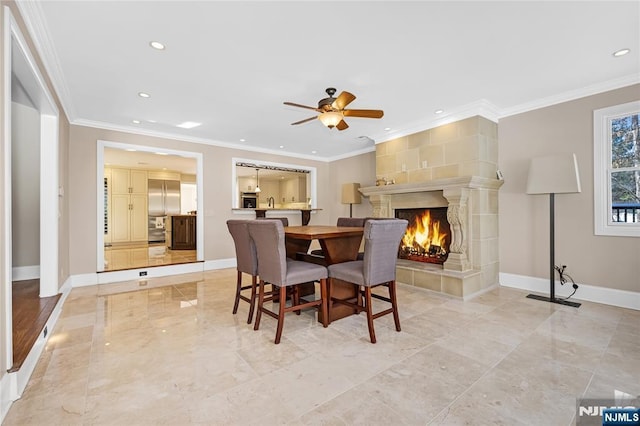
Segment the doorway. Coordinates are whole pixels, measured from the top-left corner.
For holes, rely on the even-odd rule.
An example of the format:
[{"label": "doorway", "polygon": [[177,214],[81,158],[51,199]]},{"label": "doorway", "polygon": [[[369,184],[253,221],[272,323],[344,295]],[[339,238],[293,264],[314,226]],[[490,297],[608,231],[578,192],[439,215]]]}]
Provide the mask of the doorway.
[{"label": "doorway", "polygon": [[[59,125],[59,111],[48,89],[24,38],[9,8],[5,6],[3,27],[4,108],[4,178],[5,184],[3,189],[5,205],[3,224],[5,251],[3,284],[5,337],[3,359],[7,371],[14,365],[14,349],[13,338],[16,331],[14,325],[24,319],[15,317],[13,301],[13,282],[37,280],[37,296],[32,303],[40,303],[41,299],[58,296],[59,290],[59,262],[58,258],[59,198],[63,193],[63,188],[59,187],[58,137]],[[25,162],[32,172],[30,176],[22,174]],[[36,364],[23,370],[28,377]],[[33,232],[34,225],[38,229]]]},{"label": "doorway", "polygon": [[[97,254],[97,272],[108,272],[200,262],[204,259],[203,245],[202,192],[202,154],[155,147],[126,144],[108,141],[98,141],[97,156],[98,181]],[[114,171],[131,175],[141,173],[142,189],[132,190],[131,194],[139,193],[139,205],[130,211],[129,226],[133,226],[133,221],[139,222],[137,226],[139,233],[132,231],[119,233],[118,222],[123,222],[121,214],[116,217],[116,194],[111,190],[110,177],[113,183]],[[171,215],[187,215],[195,222],[196,244],[188,250],[173,250],[166,238],[170,238],[169,222]],[[151,190],[158,185],[162,186],[161,181],[165,181],[166,187],[180,188],[168,197],[177,197],[181,200],[175,204],[176,211],[156,212],[156,190]],[[124,194],[123,198],[130,197],[132,207],[135,201],[132,195]],[[168,231],[159,233],[158,228],[165,229],[166,225]],[[140,209],[140,216],[136,216],[135,208]],[[162,233],[166,235],[164,240],[157,237]]]}]

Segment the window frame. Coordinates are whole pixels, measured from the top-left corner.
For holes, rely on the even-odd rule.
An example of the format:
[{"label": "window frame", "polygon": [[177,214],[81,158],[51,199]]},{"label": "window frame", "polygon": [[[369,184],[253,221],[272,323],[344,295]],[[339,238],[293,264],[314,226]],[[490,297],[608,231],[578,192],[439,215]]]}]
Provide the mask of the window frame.
[{"label": "window frame", "polygon": [[613,169],[611,166],[612,152],[611,121],[615,119],[640,113],[640,101],[636,101],[605,108],[594,110],[593,114],[594,124],[594,223],[594,235],[634,237],[640,237],[640,223],[624,223],[611,221],[612,203],[611,174]]}]

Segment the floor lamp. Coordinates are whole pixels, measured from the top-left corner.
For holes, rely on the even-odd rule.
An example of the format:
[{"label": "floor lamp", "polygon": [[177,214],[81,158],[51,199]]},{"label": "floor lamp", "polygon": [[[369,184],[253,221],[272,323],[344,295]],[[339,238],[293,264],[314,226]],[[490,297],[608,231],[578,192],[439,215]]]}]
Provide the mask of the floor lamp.
[{"label": "floor lamp", "polygon": [[575,307],[579,307],[580,303],[571,302],[563,299],[556,299],[555,294],[554,268],[555,264],[555,244],[554,240],[555,228],[554,200],[555,194],[564,193],[577,193],[581,192],[578,167],[575,154],[559,154],[551,156],[541,157],[531,159],[527,183],[527,194],[549,194],[550,230],[550,292],[548,297],[531,294],[527,295],[528,298]]},{"label": "floor lamp", "polygon": [[346,183],[342,185],[342,192],[341,203],[350,205],[350,217],[352,217],[352,204],[361,204],[361,195],[359,191],[360,185],[359,183]]}]

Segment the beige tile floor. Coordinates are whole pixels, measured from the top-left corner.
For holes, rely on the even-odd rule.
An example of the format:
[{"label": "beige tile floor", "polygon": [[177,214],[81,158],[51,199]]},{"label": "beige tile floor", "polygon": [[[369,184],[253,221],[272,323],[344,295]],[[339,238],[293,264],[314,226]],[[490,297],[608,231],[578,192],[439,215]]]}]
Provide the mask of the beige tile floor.
[{"label": "beige tile floor", "polygon": [[105,247],[104,253],[105,263],[105,271],[110,271],[123,270],[151,266],[168,265],[195,262],[197,258],[197,254],[196,250],[170,250],[163,244],[152,244],[142,243],[140,244],[125,245]]},{"label": "beige tile floor", "polygon": [[447,424],[569,425],[575,422],[576,398],[583,396],[612,398],[614,390],[640,395],[640,312],[586,302],[578,309],[526,299],[524,292],[502,287],[466,303],[400,284],[399,299],[403,332],[394,332],[391,315],[376,320],[378,344],[369,343],[364,314],[340,320],[323,329],[317,322],[314,311],[287,315],[281,345],[274,345],[275,321],[265,315],[259,332],[246,323],[247,304],[243,302],[237,315],[231,315],[236,270],[229,269],[149,280],[144,288],[135,282],[77,288],[71,291],[59,320],[23,396],[13,404],[5,420],[5,425],[140,425],[163,424],[242,425],[246,424],[405,425]]}]

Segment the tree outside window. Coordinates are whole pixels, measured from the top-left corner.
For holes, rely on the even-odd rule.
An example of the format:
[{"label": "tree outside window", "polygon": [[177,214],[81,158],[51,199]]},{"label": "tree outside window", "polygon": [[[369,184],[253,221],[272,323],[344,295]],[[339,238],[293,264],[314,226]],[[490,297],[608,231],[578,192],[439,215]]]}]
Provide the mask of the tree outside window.
[{"label": "tree outside window", "polygon": [[638,101],[594,111],[594,214],[596,235],[629,236],[640,236],[640,101]]}]

